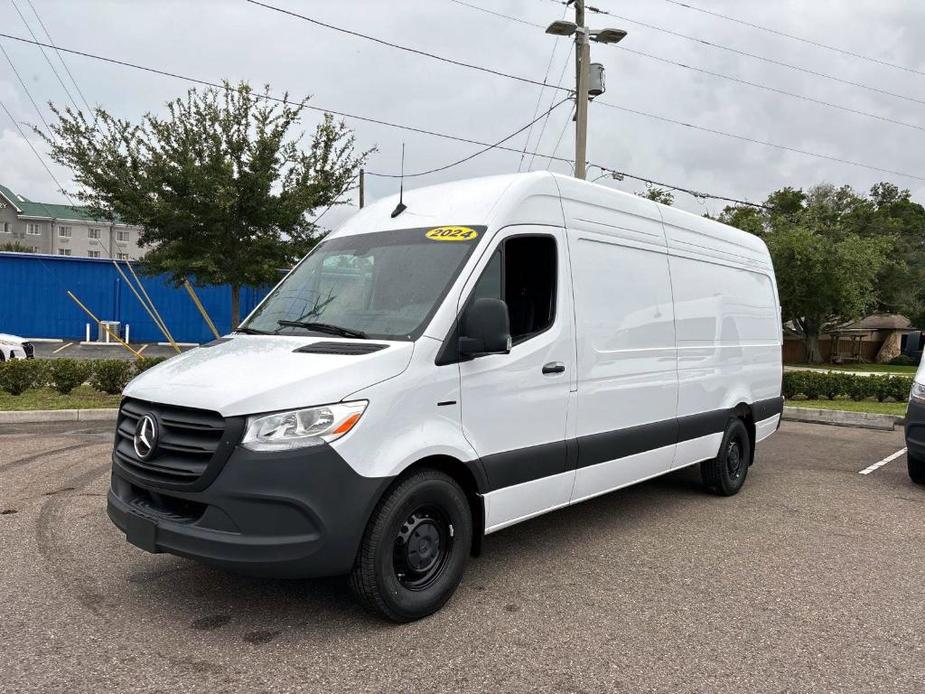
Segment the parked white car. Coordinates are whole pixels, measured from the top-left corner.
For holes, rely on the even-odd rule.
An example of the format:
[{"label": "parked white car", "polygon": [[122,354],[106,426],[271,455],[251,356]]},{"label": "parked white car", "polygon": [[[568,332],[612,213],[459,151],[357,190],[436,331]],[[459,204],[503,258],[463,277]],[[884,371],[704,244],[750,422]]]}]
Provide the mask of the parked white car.
[{"label": "parked white car", "polygon": [[34,349],[32,344],[25,339],[11,334],[0,333],[0,362],[12,359],[28,359],[34,357]]}]

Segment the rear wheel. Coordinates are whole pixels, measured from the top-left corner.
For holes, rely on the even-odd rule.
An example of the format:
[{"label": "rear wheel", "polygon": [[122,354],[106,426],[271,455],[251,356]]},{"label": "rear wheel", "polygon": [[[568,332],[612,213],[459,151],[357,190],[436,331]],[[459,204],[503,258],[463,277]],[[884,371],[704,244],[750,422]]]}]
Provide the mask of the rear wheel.
[{"label": "rear wheel", "polygon": [[701,474],[704,485],[713,492],[725,496],[735,495],[743,486],[747,475],[752,453],[747,429],[743,421],[737,418],[731,418],[727,424],[718,457],[701,463]]},{"label": "rear wheel", "polygon": [[913,456],[907,453],[907,465],[909,477],[916,483],[925,485],[925,460],[913,457]]},{"label": "rear wheel", "polygon": [[421,470],[402,481],[386,495],[376,508],[364,534],[358,557],[351,575],[351,586],[361,601],[368,609],[396,622],[408,622],[424,617],[440,609],[451,597],[461,580],[472,542],[473,523],[466,494],[450,476],[435,470]]}]

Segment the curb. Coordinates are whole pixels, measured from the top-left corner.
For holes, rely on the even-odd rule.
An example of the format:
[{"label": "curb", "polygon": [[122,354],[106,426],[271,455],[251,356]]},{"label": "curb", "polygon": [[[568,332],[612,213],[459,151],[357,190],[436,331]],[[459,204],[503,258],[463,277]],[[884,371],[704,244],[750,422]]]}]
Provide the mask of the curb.
[{"label": "curb", "polygon": [[785,406],[783,413],[783,420],[839,426],[863,428],[887,431],[894,431],[896,424],[904,425],[904,418],[900,416],[859,412],[853,412],[838,410],[804,408]]},{"label": "curb", "polygon": [[0,424],[39,423],[62,422],[85,422],[116,421],[118,409],[112,408],[100,408],[98,409],[78,409],[42,410],[0,411]]}]

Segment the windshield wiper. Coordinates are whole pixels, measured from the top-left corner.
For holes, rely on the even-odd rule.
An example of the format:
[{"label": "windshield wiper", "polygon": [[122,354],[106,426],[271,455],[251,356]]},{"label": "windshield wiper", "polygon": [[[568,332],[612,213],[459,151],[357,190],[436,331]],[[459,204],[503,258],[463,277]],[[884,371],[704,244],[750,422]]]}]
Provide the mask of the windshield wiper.
[{"label": "windshield wiper", "polygon": [[277,323],[283,327],[298,327],[339,336],[363,339],[368,338],[365,332],[349,329],[327,323],[304,321],[278,320]]},{"label": "windshield wiper", "polygon": [[238,327],[232,332],[237,333],[253,335],[269,335],[273,333],[247,327]]}]

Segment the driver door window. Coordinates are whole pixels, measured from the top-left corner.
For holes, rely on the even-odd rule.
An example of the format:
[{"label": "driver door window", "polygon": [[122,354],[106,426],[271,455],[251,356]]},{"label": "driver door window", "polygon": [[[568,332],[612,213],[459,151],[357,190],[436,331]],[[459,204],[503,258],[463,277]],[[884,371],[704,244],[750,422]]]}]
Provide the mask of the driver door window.
[{"label": "driver door window", "polygon": [[548,329],[553,323],[555,318],[557,270],[555,239],[549,236],[516,236],[507,239],[500,244],[473,289],[470,301],[480,298],[496,298],[504,300],[508,307],[512,341],[516,345]]}]

